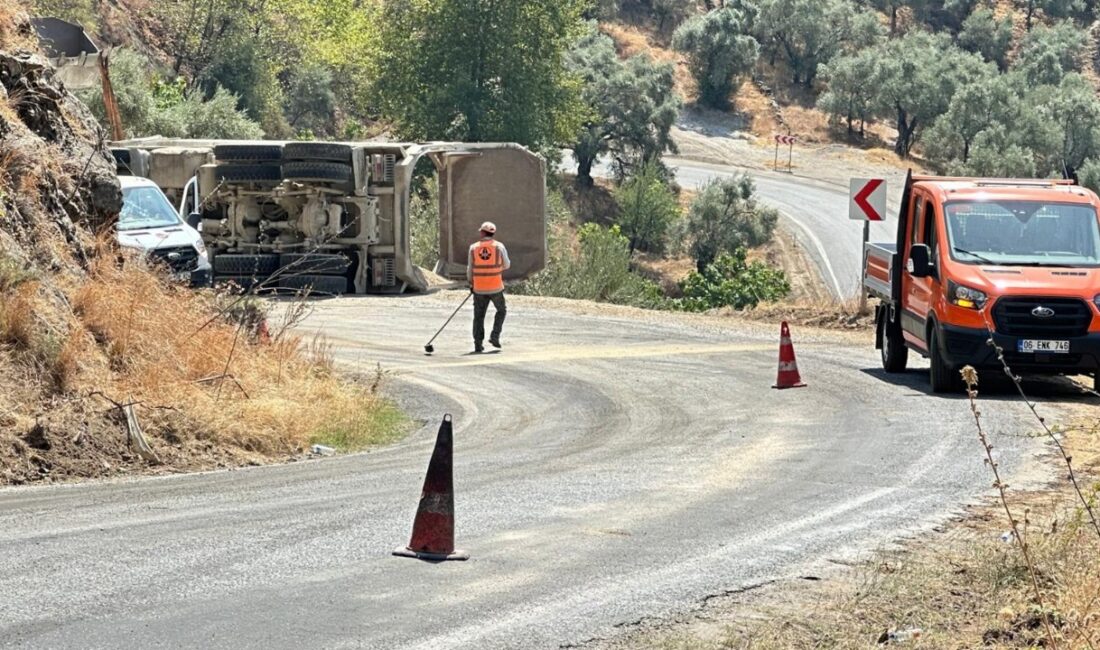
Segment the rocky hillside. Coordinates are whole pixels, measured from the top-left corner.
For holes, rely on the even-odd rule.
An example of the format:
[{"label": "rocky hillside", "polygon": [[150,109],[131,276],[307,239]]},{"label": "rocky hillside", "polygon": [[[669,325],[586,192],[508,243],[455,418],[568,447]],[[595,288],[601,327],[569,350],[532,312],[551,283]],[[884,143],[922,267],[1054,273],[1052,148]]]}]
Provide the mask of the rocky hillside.
[{"label": "rocky hillside", "polygon": [[0,485],[158,471],[222,467],[284,459],[303,454],[314,441],[355,449],[400,432],[401,417],[370,389],[349,384],[333,373],[323,345],[304,344],[276,322],[267,328],[263,306],[248,300],[180,288],[145,260],[115,247],[113,227],[123,198],[102,131],[85,107],[64,88],[37,49],[24,12],[9,0],[0,0]]}]

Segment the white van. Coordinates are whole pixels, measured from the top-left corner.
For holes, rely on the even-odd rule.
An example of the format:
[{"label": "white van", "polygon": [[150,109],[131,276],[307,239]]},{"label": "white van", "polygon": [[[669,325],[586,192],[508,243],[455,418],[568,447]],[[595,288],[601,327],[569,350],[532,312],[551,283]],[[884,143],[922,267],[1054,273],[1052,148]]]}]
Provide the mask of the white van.
[{"label": "white van", "polygon": [[190,281],[193,286],[204,286],[211,281],[211,267],[205,246],[198,231],[183,221],[157,185],[148,179],[134,176],[119,176],[123,196],[123,205],[117,226],[117,240],[121,246],[140,250],[163,262],[179,277]]}]

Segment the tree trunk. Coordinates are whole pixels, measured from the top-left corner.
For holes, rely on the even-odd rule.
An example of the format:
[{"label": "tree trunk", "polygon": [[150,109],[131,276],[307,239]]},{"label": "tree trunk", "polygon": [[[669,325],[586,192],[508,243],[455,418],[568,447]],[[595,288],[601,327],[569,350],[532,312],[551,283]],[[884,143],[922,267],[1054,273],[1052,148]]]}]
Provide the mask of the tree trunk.
[{"label": "tree trunk", "polygon": [[587,156],[581,156],[577,158],[578,165],[576,182],[579,186],[591,188],[594,184],[594,180],[591,173],[594,163],[594,158]]},{"label": "tree trunk", "polygon": [[896,36],[897,32],[898,22],[898,9],[896,5],[891,6],[890,37]]},{"label": "tree trunk", "polygon": [[897,111],[897,123],[898,137],[895,146],[895,153],[904,159],[908,157],[912,132],[912,124],[909,122],[907,112],[898,106]]}]

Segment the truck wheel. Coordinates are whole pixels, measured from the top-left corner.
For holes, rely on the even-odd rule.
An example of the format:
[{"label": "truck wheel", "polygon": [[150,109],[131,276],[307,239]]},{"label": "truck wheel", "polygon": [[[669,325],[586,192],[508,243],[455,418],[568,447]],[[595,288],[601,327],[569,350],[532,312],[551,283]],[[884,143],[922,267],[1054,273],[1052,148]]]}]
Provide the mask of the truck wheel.
[{"label": "truck wheel", "polygon": [[230,162],[279,162],[282,158],[282,147],[278,145],[215,145],[214,150],[214,155],[217,163]]},{"label": "truck wheel", "polygon": [[287,180],[308,183],[351,183],[354,175],[352,167],[346,164],[327,162],[291,162],[282,165],[282,177]]},{"label": "truck wheel", "polygon": [[303,292],[307,291],[311,295],[326,295],[337,296],[345,294],[348,290],[348,280],[341,276],[313,275],[289,275],[280,280],[280,288]]},{"label": "truck wheel", "polygon": [[936,394],[959,393],[962,389],[962,381],[958,371],[950,366],[943,357],[940,347],[938,336],[933,328],[929,340],[929,353],[931,365],[930,370],[930,380],[932,392]]},{"label": "truck wheel", "polygon": [[216,177],[219,181],[232,184],[251,183],[278,183],[282,178],[281,169],[278,165],[266,164],[223,165],[216,166],[215,171]]},{"label": "truck wheel", "polygon": [[260,278],[249,276],[242,276],[222,275],[216,276],[213,280],[213,287],[221,289],[232,289],[234,293],[246,293],[262,283],[265,278]]},{"label": "truck wheel", "polygon": [[347,145],[331,143],[305,142],[296,142],[285,145],[282,158],[287,161],[324,161],[351,164],[352,160],[352,147]]},{"label": "truck wheel", "polygon": [[879,323],[882,344],[881,357],[884,370],[889,374],[901,373],[906,370],[909,351],[905,344],[899,328],[891,325],[884,317]]},{"label": "truck wheel", "polygon": [[345,256],[336,254],[310,253],[293,253],[280,255],[280,266],[289,275],[313,274],[318,275],[344,275],[351,265],[351,261]]},{"label": "truck wheel", "polygon": [[219,275],[233,276],[264,277],[271,275],[279,268],[280,256],[276,254],[263,254],[259,255],[243,254],[229,254],[223,253],[215,256],[212,261],[215,273]]}]

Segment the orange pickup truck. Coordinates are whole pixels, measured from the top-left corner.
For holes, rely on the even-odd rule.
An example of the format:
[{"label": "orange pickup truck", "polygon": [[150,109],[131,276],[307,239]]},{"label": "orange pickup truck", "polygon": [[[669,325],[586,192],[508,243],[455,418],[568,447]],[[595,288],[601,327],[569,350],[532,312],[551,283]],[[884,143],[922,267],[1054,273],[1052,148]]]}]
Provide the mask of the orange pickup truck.
[{"label": "orange pickup truck", "polygon": [[962,391],[959,369],[969,364],[979,369],[1003,369],[994,348],[987,343],[992,338],[1004,351],[1005,360],[1016,374],[1053,374],[1092,375],[1094,386],[1100,363],[1100,203],[1097,195],[1068,181],[1054,181],[921,177],[909,176],[904,190],[896,244],[866,244],[863,287],[880,302],[876,308],[876,348],[880,350],[884,369],[891,374],[905,371],[910,349],[930,359],[931,388],[937,393]]}]

